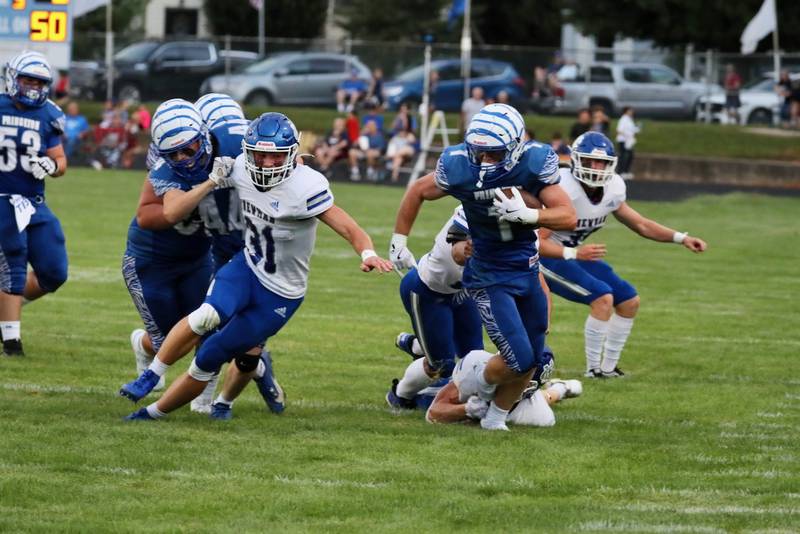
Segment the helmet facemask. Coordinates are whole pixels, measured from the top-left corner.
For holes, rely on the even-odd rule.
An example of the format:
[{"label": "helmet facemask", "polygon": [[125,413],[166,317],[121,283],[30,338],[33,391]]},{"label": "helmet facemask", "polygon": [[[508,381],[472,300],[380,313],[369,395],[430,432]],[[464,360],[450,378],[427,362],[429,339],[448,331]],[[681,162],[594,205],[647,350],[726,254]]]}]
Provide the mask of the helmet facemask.
[{"label": "helmet facemask", "polygon": [[[589,153],[583,153],[575,151],[571,152],[572,168],[572,172],[576,179],[585,184],[591,187],[602,187],[612,179],[616,171],[617,157],[614,155],[609,155],[601,149],[596,149]],[[594,164],[592,162],[602,162],[602,165]]]},{"label": "helmet facemask", "polygon": [[166,162],[169,167],[177,174],[183,178],[190,180],[196,178],[202,179],[206,177],[208,173],[206,171],[211,158],[212,148],[207,131],[203,125],[199,134],[193,139],[177,147],[167,150],[159,150],[159,154]]},{"label": "helmet facemask", "polygon": [[[51,69],[44,56],[35,52],[24,52],[18,56],[14,58],[6,65],[5,80],[5,91],[16,102],[28,107],[43,107],[49,96],[53,78]],[[42,81],[40,88],[30,83],[34,80]]]},{"label": "helmet facemask", "polygon": [[[478,175],[478,186],[483,187],[489,182],[502,178],[512,170],[518,163],[524,150],[524,122],[518,111],[510,106],[503,104],[491,104],[481,109],[470,121],[465,137],[469,165]],[[484,153],[490,154],[489,161],[485,161]]]},{"label": "helmet facemask", "polygon": [[[289,179],[296,165],[296,160],[299,148],[299,143],[295,143],[287,147],[279,147],[269,141],[259,140],[254,144],[250,144],[243,140],[243,150],[245,157],[245,167],[256,188],[262,191],[270,189]],[[260,154],[284,154],[285,158],[281,164],[267,167],[258,164],[263,163],[264,157]]]}]

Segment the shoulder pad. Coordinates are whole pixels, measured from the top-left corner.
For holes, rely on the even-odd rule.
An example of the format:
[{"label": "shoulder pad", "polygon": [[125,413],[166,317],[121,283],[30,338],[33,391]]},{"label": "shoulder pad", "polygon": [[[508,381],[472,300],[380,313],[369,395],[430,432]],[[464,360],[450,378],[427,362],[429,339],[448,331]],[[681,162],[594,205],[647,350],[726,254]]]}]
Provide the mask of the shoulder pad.
[{"label": "shoulder pad", "polygon": [[531,143],[531,148],[525,152],[523,157],[527,157],[527,169],[533,174],[537,176],[539,180],[549,185],[555,184],[559,182],[559,162],[558,157],[550,146],[537,143]]}]

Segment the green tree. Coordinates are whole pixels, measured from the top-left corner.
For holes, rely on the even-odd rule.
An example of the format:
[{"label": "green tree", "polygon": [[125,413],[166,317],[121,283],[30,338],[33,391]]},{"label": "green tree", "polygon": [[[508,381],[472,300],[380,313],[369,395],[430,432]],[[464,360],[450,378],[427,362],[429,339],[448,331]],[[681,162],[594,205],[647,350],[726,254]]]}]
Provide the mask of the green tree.
[{"label": "green tree", "polygon": [[[274,37],[315,38],[321,35],[326,16],[327,0],[263,0],[265,5],[266,36]],[[251,6],[248,0],[204,0],[203,8],[214,35],[258,36],[258,11]]]},{"label": "green tree", "polygon": [[[104,57],[104,39],[100,34],[106,32],[106,7],[101,7],[73,20],[73,48],[72,53],[73,59],[99,59]],[[124,37],[117,37],[117,44],[126,44],[126,36],[134,39],[140,37],[130,35],[131,25],[135,17],[143,15],[149,0],[127,0],[123,2],[118,0],[113,4],[112,17],[112,26],[114,32]]]},{"label": "green tree", "polygon": [[[657,44],[665,47],[680,46],[692,43],[700,50],[709,48],[727,52],[736,52],[740,50],[740,36],[748,22],[757,12],[764,0],[740,0],[736,2],[725,0],[569,0],[570,7],[567,19],[575,24],[583,33],[597,36],[599,45],[608,46],[616,36],[651,39]],[[797,49],[800,45],[800,32],[792,31],[800,25],[800,2],[778,0],[778,22],[781,39],[780,46],[785,50]],[[758,45],[761,52],[772,48],[771,39],[766,38]]]}]

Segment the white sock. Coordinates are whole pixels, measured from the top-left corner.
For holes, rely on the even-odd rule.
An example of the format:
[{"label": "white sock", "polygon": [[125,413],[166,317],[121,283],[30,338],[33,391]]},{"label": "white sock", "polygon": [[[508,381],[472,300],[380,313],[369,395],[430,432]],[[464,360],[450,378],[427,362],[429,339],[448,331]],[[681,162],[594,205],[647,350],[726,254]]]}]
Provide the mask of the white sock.
[{"label": "white sock", "polygon": [[610,372],[615,369],[620,358],[622,350],[631,332],[634,320],[633,318],[627,318],[614,314],[610,320],[604,348],[604,355],[601,367],[602,372]]},{"label": "white sock", "polygon": [[232,405],[234,401],[226,399],[223,395],[224,394],[220,393],[214,402],[216,405],[217,403],[224,404],[230,406]]},{"label": "white sock", "polygon": [[204,389],[199,396],[195,398],[192,402],[197,404],[206,405],[211,405],[213,398],[219,378],[220,374],[215,374],[209,381]]},{"label": "white sock", "polygon": [[585,323],[584,338],[585,336],[585,351],[587,366],[587,370],[600,368],[602,354],[603,344],[609,328],[609,321],[603,321],[594,317],[589,315]]},{"label": "white sock", "polygon": [[266,366],[263,360],[259,359],[258,366],[257,364],[256,372],[255,376],[258,378],[262,378],[264,375],[266,371]]},{"label": "white sock", "polygon": [[0,332],[2,335],[2,340],[20,339],[20,321],[0,321]]},{"label": "white sock", "polygon": [[411,349],[413,354],[417,356],[424,356],[424,352],[418,340],[418,338],[415,338],[412,343],[412,345]]},{"label": "white sock", "polygon": [[546,393],[550,393],[556,396],[555,400],[556,402],[562,399],[565,395],[567,391],[567,387],[563,382],[559,382],[549,384],[546,390]]},{"label": "white sock", "polygon": [[413,399],[420,391],[434,382],[434,378],[429,377],[425,371],[424,366],[424,358],[419,358],[411,363],[407,368],[403,377],[398,384],[396,390],[397,395],[405,399]]},{"label": "white sock", "polygon": [[157,402],[154,402],[146,407],[148,414],[155,419],[165,417],[167,414],[161,411],[157,408]]},{"label": "white sock", "polygon": [[486,415],[484,419],[488,425],[503,423],[506,421],[509,411],[501,409],[492,401],[487,411]]},{"label": "white sock", "polygon": [[156,355],[150,365],[149,369],[159,376],[163,376],[171,366],[164,363],[159,359],[158,355]]},{"label": "white sock", "polygon": [[487,401],[493,398],[497,387],[495,384],[490,384],[485,378],[485,367],[482,372],[477,373],[477,380],[479,388],[478,395],[481,398]]}]

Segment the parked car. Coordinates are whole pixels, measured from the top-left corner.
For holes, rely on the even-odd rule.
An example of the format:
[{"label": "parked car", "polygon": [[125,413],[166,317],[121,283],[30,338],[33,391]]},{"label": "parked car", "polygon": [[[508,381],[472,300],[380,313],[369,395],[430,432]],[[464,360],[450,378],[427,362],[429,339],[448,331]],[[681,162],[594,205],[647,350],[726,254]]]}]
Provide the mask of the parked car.
[{"label": "parked car", "polygon": [[[763,79],[758,79],[743,87],[740,92],[740,101],[741,105],[738,110],[740,124],[745,125],[752,124],[771,125],[780,123],[780,107],[783,101],[783,97],[777,94],[775,89],[776,83],[772,74],[766,74]],[[697,121],[704,121],[706,116],[706,103],[710,101],[711,122],[730,123],[727,113],[724,110],[726,99],[725,91],[720,89],[711,94],[710,97],[704,96],[700,98],[696,112]],[[800,81],[800,73],[794,73],[789,76],[794,81]]]},{"label": "parked car", "polygon": [[574,65],[566,65],[557,73],[564,96],[553,101],[551,111],[572,114],[581,108],[601,106],[609,116],[620,114],[623,108],[630,106],[636,110],[637,116],[645,116],[669,118],[694,118],[697,103],[706,90],[705,84],[686,81],[672,69],[663,65],[648,63],[596,63],[582,69]]},{"label": "parked car", "polygon": [[[160,100],[177,97],[192,99],[197,97],[200,85],[209,75],[224,72],[227,65],[233,72],[257,60],[258,56],[255,52],[233,50],[229,51],[219,50],[211,41],[140,41],[123,48],[114,55],[114,97],[136,101],[147,100]],[[70,69],[72,83],[80,94],[103,99],[106,94],[106,74],[104,64],[96,62],[74,62]]]},{"label": "parked car", "polygon": [[[525,104],[525,82],[510,63],[488,59],[472,59],[471,64],[470,85],[482,87],[486,98],[495,98],[500,91],[507,91],[512,105],[519,106]],[[464,80],[461,74],[461,60],[457,59],[433,60],[431,66],[438,74],[438,81],[432,99],[435,108],[446,111],[459,111],[464,98]],[[413,110],[422,101],[424,66],[420,65],[400,74],[384,85],[384,97],[389,109],[397,109],[403,102],[411,105]]]},{"label": "parked car", "polygon": [[333,53],[315,52],[285,52],[272,55],[263,60],[248,66],[241,71],[229,76],[216,75],[203,82],[200,92],[225,92],[237,100],[252,105],[264,106],[275,105],[327,105],[334,106],[336,102],[336,92],[341,82],[348,78],[353,69],[357,70],[359,78],[369,82],[371,78],[370,70],[356,56]]}]

